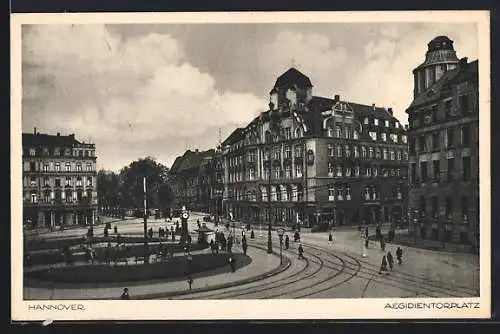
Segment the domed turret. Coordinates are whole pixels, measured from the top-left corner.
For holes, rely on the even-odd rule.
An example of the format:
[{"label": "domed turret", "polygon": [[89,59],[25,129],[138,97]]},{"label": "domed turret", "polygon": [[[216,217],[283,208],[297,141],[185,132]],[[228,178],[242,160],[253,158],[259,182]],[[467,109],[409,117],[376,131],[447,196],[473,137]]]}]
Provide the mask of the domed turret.
[{"label": "domed turret", "polygon": [[431,86],[443,76],[448,71],[455,69],[459,62],[459,60],[456,55],[453,45],[453,41],[446,36],[439,36],[428,42],[428,50],[426,53],[425,61],[423,63],[413,70],[414,78],[414,98]]},{"label": "domed turret", "polygon": [[270,102],[273,103],[274,109],[288,108],[295,109],[298,105],[307,103],[312,97],[312,83],[308,77],[293,67],[278,77],[274,86],[270,93]]}]

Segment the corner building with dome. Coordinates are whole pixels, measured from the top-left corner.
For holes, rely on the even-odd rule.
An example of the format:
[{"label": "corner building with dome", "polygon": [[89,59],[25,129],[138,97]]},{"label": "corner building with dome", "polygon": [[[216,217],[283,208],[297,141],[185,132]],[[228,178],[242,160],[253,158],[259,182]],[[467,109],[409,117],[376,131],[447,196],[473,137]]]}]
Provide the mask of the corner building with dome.
[{"label": "corner building with dome", "polygon": [[293,66],[279,77],[269,94],[269,108],[254,119],[245,127],[236,129],[221,144],[224,175],[224,190],[223,209],[226,216],[245,222],[256,224],[268,222],[306,227],[318,225],[325,227],[348,225],[386,223],[407,224],[408,180],[408,158],[406,129],[393,115],[393,110],[346,101],[338,95],[327,97],[314,96],[312,81]]},{"label": "corner building with dome", "polygon": [[409,231],[415,238],[438,242],[463,244],[471,246],[471,250],[478,250],[479,244],[479,100],[478,73],[478,60],[469,62],[467,58],[458,59],[451,40],[445,36],[438,36],[429,42],[424,62],[413,70],[414,82],[414,98],[406,112],[409,118],[409,144],[410,192],[409,200],[410,216]]}]

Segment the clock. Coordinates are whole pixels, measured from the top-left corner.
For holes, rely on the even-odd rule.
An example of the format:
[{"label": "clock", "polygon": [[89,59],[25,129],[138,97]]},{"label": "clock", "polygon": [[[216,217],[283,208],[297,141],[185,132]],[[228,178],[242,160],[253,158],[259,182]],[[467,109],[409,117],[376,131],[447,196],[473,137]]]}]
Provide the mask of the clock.
[{"label": "clock", "polygon": [[184,219],[188,219],[189,215],[187,212],[183,212],[185,213],[182,213],[182,218]]}]

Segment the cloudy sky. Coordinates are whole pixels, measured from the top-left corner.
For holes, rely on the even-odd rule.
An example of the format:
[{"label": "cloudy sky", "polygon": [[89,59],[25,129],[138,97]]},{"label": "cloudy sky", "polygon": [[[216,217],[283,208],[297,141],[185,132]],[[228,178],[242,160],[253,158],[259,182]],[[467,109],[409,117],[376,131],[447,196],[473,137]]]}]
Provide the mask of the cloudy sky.
[{"label": "cloudy sky", "polygon": [[244,126],[268,105],[268,94],[277,77],[292,65],[310,77],[314,86],[314,95],[332,97],[337,94],[347,101],[391,107],[402,123],[407,124],[405,110],[411,101],[413,85],[411,69],[423,62],[428,42],[437,35],[446,35],[452,39],[459,58],[464,57],[474,60],[478,57],[477,26],[473,24],[388,23],[380,24],[348,23],[328,24],[217,24],[37,25],[23,26],[23,98],[22,119],[24,132],[32,132],[35,126],[40,133],[75,133],[78,139],[96,143],[99,168],[118,170],[139,157],[152,156],[168,166],[187,148],[209,149],[216,146],[220,127],[223,140],[237,126]]}]

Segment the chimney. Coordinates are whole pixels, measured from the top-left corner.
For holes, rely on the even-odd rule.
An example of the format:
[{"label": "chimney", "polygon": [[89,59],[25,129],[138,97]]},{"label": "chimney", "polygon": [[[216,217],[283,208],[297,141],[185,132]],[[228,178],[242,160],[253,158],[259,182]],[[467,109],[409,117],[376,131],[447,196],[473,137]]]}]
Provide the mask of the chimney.
[{"label": "chimney", "polygon": [[467,65],[468,59],[467,57],[464,57],[460,59],[460,66],[462,66]]},{"label": "chimney", "polygon": [[375,104],[372,104],[372,110],[375,111],[376,109]]},{"label": "chimney", "polygon": [[340,96],[336,94],[334,97],[334,101],[337,102],[340,100]]},{"label": "chimney", "polygon": [[60,132],[57,132],[57,136],[59,137],[60,136]]},{"label": "chimney", "polygon": [[195,149],[195,152],[198,153],[199,153],[199,149]]},{"label": "chimney", "polygon": [[38,128],[34,127],[34,132],[35,136],[37,133],[37,129]]},{"label": "chimney", "polygon": [[387,110],[390,115],[392,116],[393,114],[393,109],[392,108],[388,108],[388,110]]}]

